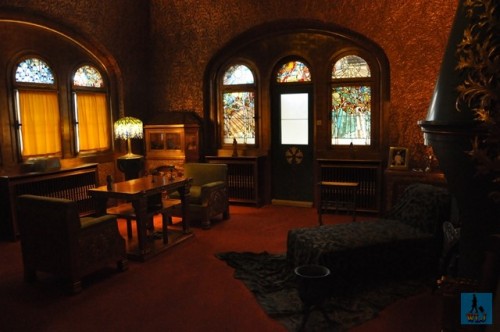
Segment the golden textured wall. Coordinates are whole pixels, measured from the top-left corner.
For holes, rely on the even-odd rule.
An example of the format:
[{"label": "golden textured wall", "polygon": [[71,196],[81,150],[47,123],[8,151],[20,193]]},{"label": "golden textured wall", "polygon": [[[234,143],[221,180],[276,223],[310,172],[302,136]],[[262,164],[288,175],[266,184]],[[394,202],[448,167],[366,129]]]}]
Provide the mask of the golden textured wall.
[{"label": "golden textured wall", "polygon": [[149,48],[148,42],[149,24],[149,4],[147,0],[29,0],[0,0],[0,14],[9,17],[13,14],[19,17],[49,24],[56,29],[63,27],[65,31],[74,31],[74,35],[102,47],[107,53],[112,55],[118,66],[123,84],[120,88],[120,105],[112,105],[120,108],[120,112],[139,115],[148,107],[143,105],[149,100],[147,96],[149,75],[145,69],[148,62]]},{"label": "golden textured wall", "polygon": [[411,147],[413,151],[423,143],[422,135],[416,121],[425,118],[456,7],[457,0],[216,0],[30,0],[0,0],[0,11],[6,8],[28,12],[33,15],[39,15],[64,25],[101,45],[114,57],[120,69],[123,83],[119,108],[127,114],[149,117],[153,112],[169,110],[191,109],[203,114],[203,77],[206,66],[214,54],[232,39],[255,26],[283,19],[305,19],[316,20],[341,26],[363,35],[377,43],[387,54],[391,70],[391,92],[389,144]]},{"label": "golden textured wall", "polygon": [[204,71],[213,54],[229,41],[254,26],[281,19],[312,19],[341,26],[363,35],[380,45],[388,57],[391,70],[391,95],[389,136],[389,144],[410,147],[415,160],[415,151],[422,151],[423,138],[417,121],[425,118],[457,5],[455,0],[313,0],[253,0],[156,0],[151,2],[152,37],[154,69],[153,73],[155,97],[153,107],[154,111],[184,109],[191,109],[203,113],[203,77]]}]

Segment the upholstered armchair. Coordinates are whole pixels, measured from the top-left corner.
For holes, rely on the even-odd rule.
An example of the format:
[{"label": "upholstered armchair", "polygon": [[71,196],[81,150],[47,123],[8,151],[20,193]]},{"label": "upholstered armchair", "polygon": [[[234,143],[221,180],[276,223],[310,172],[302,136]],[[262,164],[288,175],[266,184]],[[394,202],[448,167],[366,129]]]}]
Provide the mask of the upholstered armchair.
[{"label": "upholstered armchair", "polygon": [[112,263],[116,264],[119,270],[127,269],[125,241],[119,233],[116,216],[105,215],[100,217],[80,217],[77,209],[76,202],[65,199],[31,195],[21,195],[17,200],[19,228],[24,270],[24,279],[29,282],[36,280],[36,271],[43,272],[60,276],[69,280],[71,293],[79,293],[82,288],[82,277],[103,268]]},{"label": "upholstered armchair", "polygon": [[[189,209],[189,218],[193,221],[201,221],[201,227],[208,230],[211,226],[211,219],[221,214],[224,220],[229,218],[229,203],[227,189],[227,175],[228,169],[226,164],[190,163],[184,164],[184,175],[188,178],[192,178],[192,184],[190,188]],[[180,206],[174,207],[173,215],[178,217],[182,216],[182,210]],[[171,197],[176,199],[176,192]]]}]

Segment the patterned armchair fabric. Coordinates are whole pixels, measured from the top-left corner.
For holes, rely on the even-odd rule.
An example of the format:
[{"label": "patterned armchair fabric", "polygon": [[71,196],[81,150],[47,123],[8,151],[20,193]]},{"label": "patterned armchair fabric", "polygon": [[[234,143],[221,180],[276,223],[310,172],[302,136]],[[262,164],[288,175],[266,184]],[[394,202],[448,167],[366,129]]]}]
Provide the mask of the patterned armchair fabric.
[{"label": "patterned armchair fabric", "polygon": [[380,219],[375,221],[353,222],[344,224],[320,226],[311,228],[291,229],[288,234],[287,257],[293,266],[308,264],[320,264],[329,267],[333,274],[345,280],[356,278],[397,278],[410,276],[414,277],[433,274],[437,271],[441,247],[441,224],[445,221],[450,210],[450,196],[446,189],[424,184],[416,184],[408,187],[402,196],[400,202],[388,213],[387,218]]},{"label": "patterned armchair fabric", "polygon": [[35,281],[37,271],[53,274],[69,279],[71,293],[80,292],[82,288],[81,281],[82,277],[105,267],[114,262],[120,270],[125,270],[127,266],[125,241],[120,235],[115,216],[107,215],[95,218],[91,217],[79,217],[76,202],[70,200],[31,195],[24,195],[17,198],[21,245],[24,268],[24,276],[26,281]]},{"label": "patterned armchair fabric", "polygon": [[[211,228],[211,219],[219,215],[224,219],[229,219],[229,200],[227,190],[227,176],[228,168],[226,164],[190,163],[184,165],[184,173],[185,177],[192,178],[192,184],[190,188],[189,211],[189,216],[190,220],[197,220],[201,221],[201,226],[205,229]],[[182,216],[181,206],[173,209],[173,215],[178,217]],[[176,198],[175,194],[171,197]]]}]

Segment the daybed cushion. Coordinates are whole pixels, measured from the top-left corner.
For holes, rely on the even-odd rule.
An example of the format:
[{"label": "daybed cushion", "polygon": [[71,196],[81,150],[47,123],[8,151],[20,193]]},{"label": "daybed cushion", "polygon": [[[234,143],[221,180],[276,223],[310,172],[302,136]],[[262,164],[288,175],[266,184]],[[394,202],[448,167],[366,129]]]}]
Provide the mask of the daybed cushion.
[{"label": "daybed cushion", "polygon": [[288,234],[287,253],[287,258],[293,266],[299,266],[305,264],[318,264],[327,266],[336,276],[349,279],[360,277],[398,277],[425,273],[437,265],[440,247],[434,236],[394,220],[381,219],[376,221],[356,222],[346,224],[326,225],[312,228],[291,229]]},{"label": "daybed cushion", "polygon": [[323,264],[332,270],[332,274],[344,279],[358,278],[397,277],[417,276],[434,273],[437,269],[441,245],[440,231],[442,222],[446,220],[449,209],[449,195],[446,189],[424,184],[417,184],[408,187],[402,196],[400,201],[388,215],[392,218],[397,218],[401,220],[394,220],[386,218],[373,221],[355,222],[306,228],[293,229],[288,232],[287,257],[293,266],[308,264]]}]

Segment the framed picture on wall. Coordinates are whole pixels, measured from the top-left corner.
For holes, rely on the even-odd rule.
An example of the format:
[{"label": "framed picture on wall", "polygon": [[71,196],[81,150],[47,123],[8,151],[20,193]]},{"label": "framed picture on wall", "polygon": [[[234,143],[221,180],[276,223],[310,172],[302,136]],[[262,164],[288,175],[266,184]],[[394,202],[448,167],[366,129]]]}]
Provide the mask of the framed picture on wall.
[{"label": "framed picture on wall", "polygon": [[403,170],[408,169],[409,155],[409,149],[404,147],[390,147],[389,154],[388,164],[390,169],[401,169]]}]

